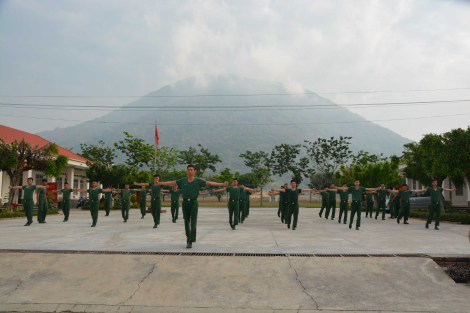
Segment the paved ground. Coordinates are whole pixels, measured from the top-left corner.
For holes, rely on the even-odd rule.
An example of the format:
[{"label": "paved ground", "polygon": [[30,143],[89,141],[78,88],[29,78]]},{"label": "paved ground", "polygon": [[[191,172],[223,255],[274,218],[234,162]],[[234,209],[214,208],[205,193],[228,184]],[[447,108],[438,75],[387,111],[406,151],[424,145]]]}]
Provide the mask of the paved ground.
[{"label": "paved ground", "polygon": [[[351,257],[244,257],[168,255],[139,255],[28,253],[5,253],[0,253],[0,312],[222,312],[341,312],[345,311],[390,312],[470,312],[470,286],[455,284],[431,259],[394,257],[389,258]],[[277,217],[275,208],[253,208],[249,218],[234,231],[229,227],[227,208],[200,208],[197,241],[191,250],[186,249],[182,219],[173,224],[169,213],[162,214],[162,224],[154,230],[151,216],[141,219],[138,210],[131,210],[129,222],[123,224],[118,211],[112,211],[108,218],[101,211],[97,228],[90,228],[91,219],[87,211],[73,211],[68,223],[62,222],[63,216],[48,216],[47,224],[24,227],[25,219],[0,220],[0,249],[71,250],[178,252],[285,253],[358,254],[420,253],[432,255],[469,255],[468,226],[442,222],[440,231],[424,228],[424,220],[411,219],[409,225],[397,224],[395,220],[379,220],[363,218],[361,230],[357,231],[337,222],[318,217],[318,209],[302,209],[297,231],[288,230]]]},{"label": "paved ground", "polygon": [[429,258],[311,258],[299,257],[234,257],[139,255],[38,254],[34,253],[0,253],[0,308],[5,311],[92,312],[216,312],[228,310],[232,312],[272,312],[277,309],[292,313],[301,310],[382,311],[469,312],[470,287],[456,284]]},{"label": "paved ground", "polygon": [[[470,246],[468,237],[469,225],[442,222],[438,232],[432,228],[424,229],[424,220],[410,219],[410,225],[397,224],[396,220],[388,219],[384,221],[366,218],[363,213],[360,231],[349,229],[347,225],[319,217],[317,208],[301,208],[298,227],[295,231],[287,229],[276,215],[276,208],[252,208],[248,219],[234,231],[229,227],[227,208],[199,208],[197,240],[190,252],[274,253],[376,254],[387,253],[455,254],[470,254]],[[150,213],[142,221],[138,210],[131,210],[128,222],[123,224],[120,211],[111,211],[110,217],[105,217],[102,210],[99,214],[98,227],[91,228],[90,212],[73,210],[68,222],[64,223],[62,215],[48,216],[46,224],[33,223],[31,227],[23,227],[25,219],[0,220],[0,249],[84,250],[186,252],[184,228],[180,213],[180,218],[176,224],[171,223],[171,213],[163,213],[161,224],[157,229],[152,229],[153,221]]]}]

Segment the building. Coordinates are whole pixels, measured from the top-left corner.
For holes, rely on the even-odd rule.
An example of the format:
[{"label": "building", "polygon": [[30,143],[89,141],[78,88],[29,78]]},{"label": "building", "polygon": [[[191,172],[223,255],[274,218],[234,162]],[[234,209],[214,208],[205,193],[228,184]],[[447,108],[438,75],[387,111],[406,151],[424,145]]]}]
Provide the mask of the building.
[{"label": "building", "polygon": [[[88,184],[86,178],[87,160],[84,158],[62,147],[58,146],[60,155],[67,156],[69,159],[67,168],[59,178],[49,177],[45,177],[43,172],[32,170],[23,172],[23,176],[19,183],[22,185],[26,185],[26,181],[29,176],[34,178],[33,184],[40,185],[43,178],[47,178],[49,182],[58,182],[58,189],[62,189],[65,182],[69,183],[70,188],[87,188]],[[15,139],[19,141],[23,139],[33,146],[37,146],[42,147],[51,142],[39,136],[19,130],[1,125],[0,126],[0,137],[6,142],[13,142]],[[6,202],[5,198],[9,191],[10,179],[7,173],[0,171],[0,199]],[[21,204],[23,196],[23,191],[21,189],[13,201]],[[71,199],[78,199],[80,195],[77,191],[71,195]],[[62,196],[59,193],[59,198]]]},{"label": "building", "polygon": [[[446,201],[452,201],[453,206],[458,207],[470,207],[470,182],[467,182],[467,185],[457,189],[457,191],[450,192],[446,191],[442,192]],[[426,187],[417,181],[404,177],[404,182],[409,186],[410,190],[417,190],[422,189]],[[455,187],[451,183],[447,178],[443,183],[442,187],[451,189]],[[399,167],[399,172],[402,174],[405,167],[402,163]]]}]

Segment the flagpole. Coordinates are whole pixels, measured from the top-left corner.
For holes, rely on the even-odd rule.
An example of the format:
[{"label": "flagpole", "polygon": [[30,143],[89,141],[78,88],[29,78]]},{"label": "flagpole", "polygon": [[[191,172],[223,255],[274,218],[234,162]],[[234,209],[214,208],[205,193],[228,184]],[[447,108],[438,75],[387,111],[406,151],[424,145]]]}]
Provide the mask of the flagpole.
[{"label": "flagpole", "polygon": [[[154,174],[156,174],[156,148],[157,144],[156,143],[157,139],[156,136],[157,136],[155,131],[154,151]],[[156,120],[155,118],[155,130],[157,126]]]}]

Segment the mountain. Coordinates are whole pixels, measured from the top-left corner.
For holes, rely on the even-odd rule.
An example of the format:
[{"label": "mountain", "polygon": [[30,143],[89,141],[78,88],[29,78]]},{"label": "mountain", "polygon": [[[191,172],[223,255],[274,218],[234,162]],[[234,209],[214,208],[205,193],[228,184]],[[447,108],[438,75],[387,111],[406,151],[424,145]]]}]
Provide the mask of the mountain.
[{"label": "mountain", "polygon": [[[118,109],[94,120],[100,122],[122,122],[135,124],[82,123],[75,126],[37,133],[41,136],[62,146],[73,147],[73,152],[80,152],[80,143],[95,144],[102,140],[109,145],[124,138],[123,131],[127,131],[135,137],[142,138],[153,145],[154,139],[154,120],[157,119],[160,138],[160,145],[173,147],[182,150],[200,143],[214,153],[218,153],[224,163],[218,165],[218,169],[228,167],[242,172],[246,171],[239,154],[248,150],[255,151],[262,150],[270,152],[274,146],[283,143],[302,143],[306,140],[312,141],[319,137],[324,138],[343,136],[352,136],[351,147],[354,151],[364,150],[373,153],[382,153],[386,156],[401,153],[404,144],[412,141],[381,126],[368,122],[362,117],[344,108],[338,106],[331,101],[307,90],[308,95],[294,96],[241,96],[233,97],[223,96],[189,97],[148,97],[153,96],[229,95],[272,94],[284,94],[289,93],[283,84],[228,75],[223,76],[196,78],[188,78],[162,88],[124,106],[123,108],[161,106],[171,107],[171,110]],[[227,111],[216,111],[210,108],[197,111],[182,110],[174,111],[177,107],[191,108],[197,106],[214,106],[223,107]],[[265,106],[267,105],[281,106],[282,110],[264,109],[255,111],[240,106]],[[329,105],[336,108],[310,109],[299,109],[306,105]],[[327,123],[336,121],[365,121],[361,123],[339,124],[307,124],[311,123]],[[124,161],[123,155],[118,161]]]}]

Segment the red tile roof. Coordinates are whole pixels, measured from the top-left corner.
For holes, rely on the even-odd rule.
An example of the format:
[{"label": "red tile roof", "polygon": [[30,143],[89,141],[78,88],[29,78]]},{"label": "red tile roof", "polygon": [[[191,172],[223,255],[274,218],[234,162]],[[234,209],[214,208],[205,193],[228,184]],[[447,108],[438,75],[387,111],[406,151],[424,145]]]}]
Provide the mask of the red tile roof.
[{"label": "red tile roof", "polygon": [[[49,141],[39,136],[19,130],[2,125],[0,125],[0,137],[6,142],[12,143],[15,139],[19,141],[23,139],[28,143],[34,146],[39,145],[37,146],[42,147],[49,143]],[[86,162],[86,159],[62,147],[58,146],[60,155],[66,156],[74,160]]]}]

